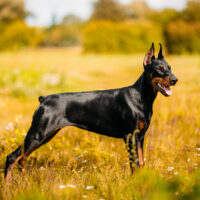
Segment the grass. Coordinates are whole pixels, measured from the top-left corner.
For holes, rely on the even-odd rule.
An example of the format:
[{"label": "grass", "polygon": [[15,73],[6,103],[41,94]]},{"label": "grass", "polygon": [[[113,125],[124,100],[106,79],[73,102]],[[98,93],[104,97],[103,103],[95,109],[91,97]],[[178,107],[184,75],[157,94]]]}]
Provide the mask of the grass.
[{"label": "grass", "polygon": [[70,51],[65,49],[56,50],[52,49],[47,50],[30,50],[12,53],[0,53],[0,60],[0,117],[1,121],[0,146],[0,199],[18,199],[22,200],[41,199],[118,199],[156,199],[200,199],[200,122],[199,118],[200,112],[200,93],[199,89],[200,81],[199,77],[200,71],[200,56],[196,55],[190,56],[166,56],[166,60],[172,65],[173,72],[179,79],[177,86],[173,88],[173,95],[167,98],[159,94],[154,104],[154,113],[151,124],[146,134],[145,141],[145,169],[137,170],[134,176],[130,175],[127,153],[123,141],[95,134],[71,127],[61,130],[54,139],[33,153],[27,161],[25,174],[21,174],[16,167],[13,173],[13,179],[11,184],[5,185],[3,178],[3,171],[6,155],[15,149],[18,145],[22,143],[31,122],[33,112],[38,106],[38,96],[61,92],[114,88],[126,86],[135,82],[143,70],[142,63],[143,55],[83,55],[79,52]]}]

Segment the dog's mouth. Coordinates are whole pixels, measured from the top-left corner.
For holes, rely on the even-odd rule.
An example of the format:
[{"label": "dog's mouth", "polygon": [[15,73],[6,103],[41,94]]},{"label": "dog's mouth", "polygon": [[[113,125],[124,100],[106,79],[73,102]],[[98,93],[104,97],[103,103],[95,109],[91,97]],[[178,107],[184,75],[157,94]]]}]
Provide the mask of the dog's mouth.
[{"label": "dog's mouth", "polygon": [[162,94],[165,96],[171,96],[172,95],[172,91],[170,87],[163,86],[157,82],[156,84],[156,88],[160,93],[161,91],[161,95]]}]

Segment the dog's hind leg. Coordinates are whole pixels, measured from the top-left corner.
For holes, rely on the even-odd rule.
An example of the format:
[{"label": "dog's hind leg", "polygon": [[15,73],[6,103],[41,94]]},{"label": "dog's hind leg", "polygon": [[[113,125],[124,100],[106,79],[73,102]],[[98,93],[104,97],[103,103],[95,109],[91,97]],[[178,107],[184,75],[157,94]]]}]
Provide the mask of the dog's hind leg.
[{"label": "dog's hind leg", "polygon": [[5,176],[6,180],[9,180],[11,176],[11,172],[15,165],[19,162],[19,163],[21,166],[21,168],[23,168],[23,164],[24,162],[31,153],[42,145],[46,143],[52,139],[60,129],[57,129],[52,131],[43,138],[38,139],[40,138],[37,137],[38,133],[39,132],[31,132],[31,128],[30,131],[28,133],[23,145],[19,146],[17,149],[7,156],[5,171]]},{"label": "dog's hind leg", "polygon": [[56,117],[53,114],[49,117],[48,112],[44,113],[44,108],[37,110],[33,118],[32,124],[30,128],[24,141],[24,144],[18,147],[17,149],[7,156],[6,164],[5,169],[5,178],[8,179],[10,178],[12,170],[17,163],[22,164],[25,159],[35,150],[52,139],[61,128],[67,125],[68,124],[61,122],[62,123],[55,122],[54,124],[54,121],[62,121]]},{"label": "dog's hind leg", "polygon": [[7,156],[6,164],[5,169],[5,170],[4,174],[7,181],[9,180],[11,176],[11,172],[14,167],[18,161],[22,158],[21,153],[21,147],[20,145],[17,149]]},{"label": "dog's hind leg", "polygon": [[60,130],[61,129],[57,129],[53,131],[46,137],[40,142],[39,146],[36,147],[35,145],[35,148],[33,150],[29,149],[26,149],[23,154],[23,155],[18,162],[18,164],[19,164],[22,171],[23,173],[24,169],[24,164],[28,157],[31,153],[42,145],[45,144],[51,140]]}]

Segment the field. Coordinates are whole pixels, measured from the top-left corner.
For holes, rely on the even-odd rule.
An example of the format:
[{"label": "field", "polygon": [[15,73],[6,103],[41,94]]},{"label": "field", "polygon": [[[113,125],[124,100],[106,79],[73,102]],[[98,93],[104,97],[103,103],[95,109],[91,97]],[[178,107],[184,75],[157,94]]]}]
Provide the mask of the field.
[{"label": "field", "polygon": [[154,113],[151,124],[146,134],[144,152],[146,167],[138,171],[132,176],[130,172],[127,153],[123,140],[110,138],[71,127],[63,129],[47,144],[41,147],[30,156],[26,163],[26,170],[22,175],[16,166],[13,172],[13,178],[11,184],[4,184],[3,171],[6,155],[22,143],[31,122],[33,113],[39,104],[37,96],[61,92],[94,90],[92,89],[106,89],[126,86],[134,83],[143,71],[142,61],[144,55],[105,55],[81,54],[80,49],[47,49],[0,53],[0,126],[1,130],[0,137],[0,199],[13,200],[17,199],[24,200],[62,199],[117,200],[134,200],[200,199],[200,91],[200,55],[166,56],[166,60],[171,64],[174,73],[179,79],[179,83],[173,88],[173,95],[167,98],[159,94],[154,104]]}]

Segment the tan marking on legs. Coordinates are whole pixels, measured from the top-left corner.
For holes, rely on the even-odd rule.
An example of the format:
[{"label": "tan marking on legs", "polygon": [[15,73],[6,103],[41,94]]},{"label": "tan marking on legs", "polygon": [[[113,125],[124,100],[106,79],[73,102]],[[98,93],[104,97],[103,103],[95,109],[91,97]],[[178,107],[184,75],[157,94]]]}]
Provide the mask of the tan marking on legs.
[{"label": "tan marking on legs", "polygon": [[[138,152],[138,156],[140,168],[141,167],[145,166],[144,165],[143,150],[141,145],[139,141],[138,142],[138,147],[137,145]],[[139,120],[139,130],[142,131],[145,127],[146,122],[141,120]]]},{"label": "tan marking on legs", "polygon": [[22,157],[23,156],[19,156],[11,166],[8,172],[7,171],[7,175],[5,179],[5,182],[10,182],[11,178],[11,173],[14,167],[17,163]]},{"label": "tan marking on legs", "polygon": [[[24,143],[21,147],[21,154],[15,161],[11,166],[8,172],[7,171],[7,175],[5,179],[6,182],[10,182],[11,178],[11,173],[13,169],[20,159],[24,159]],[[21,170],[23,173],[24,169],[23,162],[22,160],[22,165]]]},{"label": "tan marking on legs", "polygon": [[144,167],[144,163],[143,152],[142,148],[138,142],[138,154],[140,167]]}]

